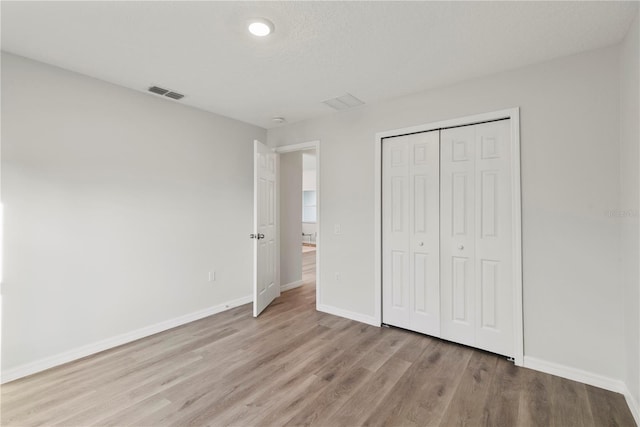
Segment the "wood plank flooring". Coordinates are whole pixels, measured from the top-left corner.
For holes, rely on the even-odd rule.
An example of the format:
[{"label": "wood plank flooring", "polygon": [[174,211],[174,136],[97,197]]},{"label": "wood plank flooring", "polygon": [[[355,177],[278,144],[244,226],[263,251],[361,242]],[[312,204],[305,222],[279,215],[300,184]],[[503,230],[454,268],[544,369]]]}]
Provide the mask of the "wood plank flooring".
[{"label": "wood plank flooring", "polygon": [[305,425],[334,426],[635,426],[634,421],[622,395],[515,366],[499,356],[398,329],[374,327],[315,311],[315,251],[303,255],[305,285],[284,293],[257,320],[252,317],[249,304],[1,386],[1,425],[14,426],[56,425],[63,426],[201,426],[282,426]]}]

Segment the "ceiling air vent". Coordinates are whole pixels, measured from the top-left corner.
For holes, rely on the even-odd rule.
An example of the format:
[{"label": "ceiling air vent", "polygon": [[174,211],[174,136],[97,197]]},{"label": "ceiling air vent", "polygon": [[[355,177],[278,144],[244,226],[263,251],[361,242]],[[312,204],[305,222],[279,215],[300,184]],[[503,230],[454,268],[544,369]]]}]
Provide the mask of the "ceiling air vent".
[{"label": "ceiling air vent", "polygon": [[171,92],[165,94],[165,96],[170,98],[178,100],[184,97],[184,95],[182,94],[171,91]]},{"label": "ceiling air vent", "polygon": [[173,91],[156,86],[152,86],[148,88],[148,91],[153,93],[159,95],[171,98],[177,100],[178,100],[184,97],[184,95]]},{"label": "ceiling air vent", "polygon": [[348,93],[347,94],[334,98],[323,101],[322,102],[328,106],[336,110],[345,110],[353,108],[364,104],[364,102],[352,95]]},{"label": "ceiling air vent", "polygon": [[153,86],[148,89],[148,90],[153,93],[161,95],[164,95],[169,92],[167,89],[165,89],[155,86]]}]

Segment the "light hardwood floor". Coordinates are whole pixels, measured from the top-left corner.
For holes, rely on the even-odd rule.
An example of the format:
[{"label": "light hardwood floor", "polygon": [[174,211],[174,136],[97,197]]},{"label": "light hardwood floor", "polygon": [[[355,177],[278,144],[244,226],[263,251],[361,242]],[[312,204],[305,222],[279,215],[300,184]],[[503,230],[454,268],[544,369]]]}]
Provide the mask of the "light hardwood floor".
[{"label": "light hardwood floor", "polygon": [[377,328],[315,311],[314,251],[303,254],[306,285],[286,292],[257,319],[252,318],[249,304],[59,367],[2,386],[2,424],[20,426],[43,425],[85,426],[90,425],[181,426],[198,425],[270,426],[291,425],[351,426],[366,425],[413,426],[634,426],[634,421],[621,395],[515,366],[499,356],[394,328]]}]

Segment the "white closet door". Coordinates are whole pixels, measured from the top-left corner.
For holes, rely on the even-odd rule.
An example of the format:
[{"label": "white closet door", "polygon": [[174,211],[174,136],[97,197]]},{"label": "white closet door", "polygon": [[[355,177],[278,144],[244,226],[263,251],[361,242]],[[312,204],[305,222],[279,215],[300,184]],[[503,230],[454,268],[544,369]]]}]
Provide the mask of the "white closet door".
[{"label": "white closet door", "polygon": [[475,129],[472,125],[441,130],[441,226],[440,230],[441,236],[441,336],[446,339],[471,346],[475,344],[476,307],[475,302],[475,208]]},{"label": "white closet door", "polygon": [[514,343],[512,259],[512,200],[510,125],[508,120],[476,125],[476,207],[476,287],[477,291],[476,304],[476,347],[507,356],[514,356]]},{"label": "white closet door", "polygon": [[412,329],[419,332],[435,336],[440,336],[440,303],[439,214],[439,181],[440,177],[439,164],[439,132],[435,131],[411,135],[410,140],[411,151],[410,158],[410,192],[412,196],[410,202],[410,239],[411,259],[410,264],[411,274],[411,313]]},{"label": "white closet door", "polygon": [[435,131],[386,139],[383,144],[383,322],[392,325],[436,336],[440,335],[439,254],[439,134]]},{"label": "white closet door", "polygon": [[441,253],[442,337],[447,339],[508,356],[513,356],[514,344],[513,325],[512,230],[509,120],[441,130]]},{"label": "white closet door", "polygon": [[383,210],[382,215],[383,229],[383,323],[410,329],[411,323],[410,304],[409,264],[409,136],[403,136],[383,140],[383,192],[382,196]]}]

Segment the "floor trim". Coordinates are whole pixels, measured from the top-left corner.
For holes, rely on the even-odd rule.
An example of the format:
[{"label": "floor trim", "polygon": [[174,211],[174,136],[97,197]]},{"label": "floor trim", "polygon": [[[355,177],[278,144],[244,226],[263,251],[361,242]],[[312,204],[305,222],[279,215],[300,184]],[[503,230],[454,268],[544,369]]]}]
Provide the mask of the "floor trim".
[{"label": "floor trim", "polygon": [[5,383],[57,366],[118,346],[179,326],[219,313],[244,304],[252,302],[252,295],[240,298],[165,321],[106,339],[32,362],[24,364],[2,372],[0,383]]},{"label": "floor trim", "polygon": [[623,381],[597,374],[568,366],[555,363],[528,356],[524,356],[524,367],[576,381],[611,391],[623,394],[627,391],[627,387]]},{"label": "floor trim", "polygon": [[622,394],[625,398],[627,404],[637,425],[640,426],[640,407],[633,397],[625,382],[615,379],[575,368],[543,360],[528,356],[524,356],[524,367],[579,382]]},{"label": "floor trim", "polygon": [[330,306],[318,304],[317,306],[317,310],[323,312],[356,321],[378,327],[380,327],[380,323],[379,323],[374,316],[369,316],[345,310]]},{"label": "floor trim", "polygon": [[283,285],[282,284],[280,288],[281,292],[296,288],[301,286],[304,284],[303,280],[299,280],[297,281],[291,282]]},{"label": "floor trim", "polygon": [[626,383],[624,389],[625,387],[624,393],[625,399],[634,418],[637,426],[640,426],[640,403],[636,402],[627,386],[626,387]]}]

